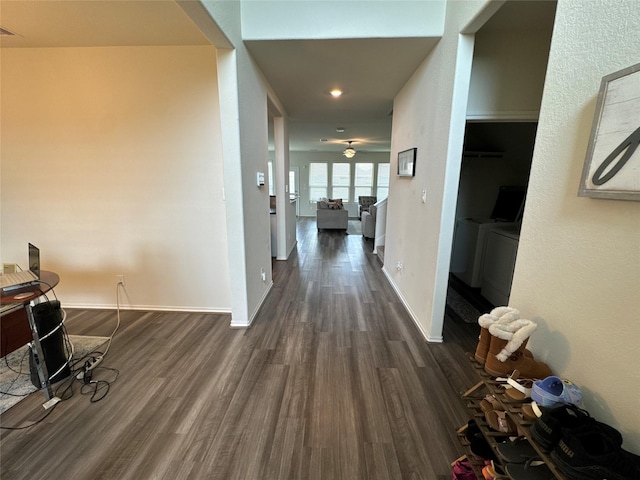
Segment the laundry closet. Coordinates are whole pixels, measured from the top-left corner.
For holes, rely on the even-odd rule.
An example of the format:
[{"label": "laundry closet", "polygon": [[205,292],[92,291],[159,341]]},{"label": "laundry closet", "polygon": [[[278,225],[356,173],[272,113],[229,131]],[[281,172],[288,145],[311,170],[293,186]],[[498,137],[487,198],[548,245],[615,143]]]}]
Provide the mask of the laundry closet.
[{"label": "laundry closet", "polygon": [[481,295],[493,305],[507,305],[509,298],[516,257],[537,124],[533,122],[468,122],[465,135],[464,152],[462,160],[450,272],[468,286],[479,290]]}]

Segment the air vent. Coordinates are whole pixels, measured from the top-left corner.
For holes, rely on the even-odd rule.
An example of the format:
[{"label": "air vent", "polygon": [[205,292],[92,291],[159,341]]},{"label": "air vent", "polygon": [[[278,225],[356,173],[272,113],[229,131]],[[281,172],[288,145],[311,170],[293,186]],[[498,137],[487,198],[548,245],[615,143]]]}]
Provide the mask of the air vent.
[{"label": "air vent", "polygon": [[0,36],[14,36],[16,35],[12,32],[2,27],[0,27]]}]

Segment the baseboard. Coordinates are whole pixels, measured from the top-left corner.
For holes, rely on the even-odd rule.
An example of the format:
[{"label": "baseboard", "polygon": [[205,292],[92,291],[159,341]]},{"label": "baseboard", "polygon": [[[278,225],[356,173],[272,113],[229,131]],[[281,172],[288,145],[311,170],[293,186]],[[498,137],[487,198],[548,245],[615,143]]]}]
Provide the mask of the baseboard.
[{"label": "baseboard", "polygon": [[[133,305],[121,305],[119,310],[144,311],[175,312],[193,313],[222,314],[231,314],[231,308],[214,308],[214,309],[198,307],[170,306]],[[84,304],[64,303],[62,307],[72,309],[99,310],[115,310],[119,307],[114,304]]]},{"label": "baseboard", "polygon": [[258,314],[260,310],[273,286],[273,282],[270,283],[265,291],[253,313],[249,318],[247,322],[239,322],[232,318],[230,325],[231,328],[246,328],[250,327],[253,322]]},{"label": "baseboard", "polygon": [[415,314],[402,294],[397,285],[387,270],[383,265],[382,270],[389,283],[402,303],[413,322],[415,324],[423,338],[430,343],[443,343],[443,336],[433,337],[429,336],[420,323],[419,324],[418,318]]},{"label": "baseboard", "polygon": [[292,245],[287,253],[287,256],[284,258],[276,257],[276,260],[280,261],[284,261],[288,260],[291,254],[294,250],[298,242],[297,243],[297,239]]}]

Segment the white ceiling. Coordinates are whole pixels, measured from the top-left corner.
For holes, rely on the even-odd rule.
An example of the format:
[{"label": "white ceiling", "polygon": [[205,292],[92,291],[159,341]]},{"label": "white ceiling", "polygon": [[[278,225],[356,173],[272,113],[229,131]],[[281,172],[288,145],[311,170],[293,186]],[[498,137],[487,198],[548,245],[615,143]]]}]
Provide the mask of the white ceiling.
[{"label": "white ceiling", "polygon": [[[245,43],[289,115],[290,150],[340,151],[349,139],[359,151],[390,151],[392,102],[395,96],[437,42],[434,38],[368,39],[255,41]],[[204,45],[209,43],[178,5],[173,1],[140,0],[113,1],[93,0],[48,0],[44,1],[0,0],[0,26],[16,34],[12,37],[0,36],[0,47],[71,47],[94,46]],[[549,7],[556,2],[507,2],[485,27],[499,29],[534,28],[548,23]],[[327,89],[336,86],[345,92],[338,100],[330,97]],[[345,133],[336,133],[336,127],[344,127]]]}]

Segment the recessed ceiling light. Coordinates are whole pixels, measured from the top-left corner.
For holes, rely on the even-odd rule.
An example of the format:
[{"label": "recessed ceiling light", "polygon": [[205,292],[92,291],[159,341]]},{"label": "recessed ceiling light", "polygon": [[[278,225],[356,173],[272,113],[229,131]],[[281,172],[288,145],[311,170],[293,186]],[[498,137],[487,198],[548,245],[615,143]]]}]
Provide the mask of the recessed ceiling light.
[{"label": "recessed ceiling light", "polygon": [[339,97],[341,96],[343,92],[339,89],[334,89],[329,93],[335,98]]},{"label": "recessed ceiling light", "polygon": [[321,138],[320,141],[321,142],[326,142],[329,140],[325,138]]},{"label": "recessed ceiling light", "polygon": [[336,127],[336,132],[339,133],[344,133],[345,129],[342,127],[338,127],[337,129]]}]

